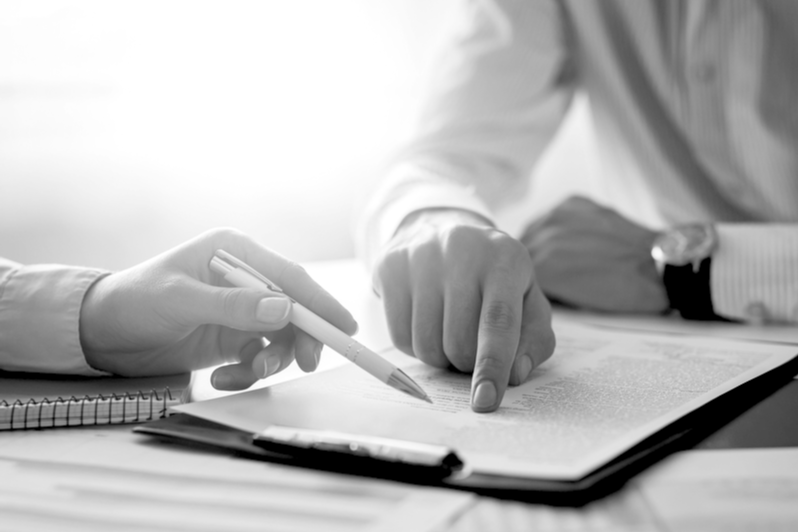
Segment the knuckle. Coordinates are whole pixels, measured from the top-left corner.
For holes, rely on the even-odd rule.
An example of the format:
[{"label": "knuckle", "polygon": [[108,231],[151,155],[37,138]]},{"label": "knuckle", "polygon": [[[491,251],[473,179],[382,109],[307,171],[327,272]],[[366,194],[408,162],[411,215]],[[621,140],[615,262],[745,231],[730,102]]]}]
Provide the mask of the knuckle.
[{"label": "knuckle", "polygon": [[211,229],[206,233],[210,239],[216,242],[227,242],[231,240],[247,238],[245,234],[236,228],[224,226]]},{"label": "knuckle", "polygon": [[405,252],[400,250],[389,250],[377,262],[375,268],[376,277],[380,281],[396,281],[402,274],[405,269],[404,266],[407,261]]},{"label": "knuckle", "polygon": [[526,272],[530,271],[531,263],[530,251],[521,241],[506,234],[501,232],[496,232],[491,235],[493,249],[491,253],[492,259],[496,267],[511,272]]},{"label": "knuckle", "polygon": [[442,253],[442,249],[438,240],[429,240],[415,246],[410,250],[409,257],[409,261],[414,267],[427,268],[432,268],[441,263]]},{"label": "knuckle", "polygon": [[456,252],[465,249],[470,250],[476,243],[485,238],[485,229],[467,225],[455,225],[444,230],[442,236],[443,247],[449,252]]},{"label": "knuckle", "polygon": [[509,303],[502,301],[495,301],[488,304],[485,309],[482,316],[482,327],[503,332],[512,330],[517,325],[517,318]]}]

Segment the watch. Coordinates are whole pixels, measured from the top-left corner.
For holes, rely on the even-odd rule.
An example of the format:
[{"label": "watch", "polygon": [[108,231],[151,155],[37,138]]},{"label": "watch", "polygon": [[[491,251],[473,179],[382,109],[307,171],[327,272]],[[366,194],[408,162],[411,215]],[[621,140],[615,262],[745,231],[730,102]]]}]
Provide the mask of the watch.
[{"label": "watch", "polygon": [[713,225],[697,223],[676,227],[659,234],[654,241],[651,254],[662,277],[667,293],[671,308],[677,310],[685,319],[702,320],[721,320],[722,318],[714,313],[711,299],[710,280],[710,267],[712,255],[717,246],[718,239]]}]

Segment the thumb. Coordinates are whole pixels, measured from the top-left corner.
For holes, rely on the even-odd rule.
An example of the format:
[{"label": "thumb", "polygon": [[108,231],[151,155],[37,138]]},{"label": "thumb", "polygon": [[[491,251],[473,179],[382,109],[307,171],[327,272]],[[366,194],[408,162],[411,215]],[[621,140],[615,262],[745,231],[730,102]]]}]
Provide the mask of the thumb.
[{"label": "thumb", "polygon": [[195,323],[220,325],[243,331],[267,331],[283,329],[289,322],[292,305],[291,300],[283,294],[260,289],[217,287],[198,282],[191,285],[185,311]]}]

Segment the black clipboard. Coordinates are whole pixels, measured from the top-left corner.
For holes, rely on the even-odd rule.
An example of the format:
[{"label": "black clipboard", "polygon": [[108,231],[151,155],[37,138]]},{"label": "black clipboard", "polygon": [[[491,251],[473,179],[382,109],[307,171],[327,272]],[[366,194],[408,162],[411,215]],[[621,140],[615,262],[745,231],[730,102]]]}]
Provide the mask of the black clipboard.
[{"label": "black clipboard", "polygon": [[671,453],[691,448],[770,395],[797,375],[798,363],[795,358],[757,377],[714,399],[650,436],[582,478],[568,481],[504,476],[470,472],[468,466],[460,460],[456,451],[432,445],[425,461],[395,455],[379,456],[358,443],[358,436],[355,445],[345,445],[340,441],[327,441],[323,435],[316,446],[289,438],[271,439],[185,414],[177,414],[136,427],[133,431],[170,442],[224,450],[242,457],[307,468],[404,482],[413,484],[473,491],[481,495],[554,505],[580,506],[616,491],[635,475]]}]

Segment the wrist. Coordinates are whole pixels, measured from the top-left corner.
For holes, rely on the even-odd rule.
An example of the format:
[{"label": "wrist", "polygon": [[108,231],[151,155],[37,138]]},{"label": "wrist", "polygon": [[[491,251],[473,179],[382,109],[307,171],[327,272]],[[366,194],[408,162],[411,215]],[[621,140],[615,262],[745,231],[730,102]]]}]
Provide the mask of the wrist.
[{"label": "wrist", "polygon": [[104,339],[108,329],[106,322],[109,314],[103,307],[103,295],[106,291],[105,286],[108,282],[109,277],[105,276],[94,282],[85,293],[81,306],[79,322],[79,333],[80,343],[87,363],[94,368],[103,371],[113,371],[108,365],[106,358],[102,354],[107,350],[103,347],[108,343]]},{"label": "wrist", "polygon": [[417,225],[428,225],[432,226],[451,225],[468,225],[482,227],[494,227],[493,223],[484,217],[474,212],[462,209],[444,208],[433,208],[416,211],[408,215],[401,223],[398,229],[398,232],[405,228]]},{"label": "wrist", "polygon": [[691,224],[674,228],[658,235],[654,241],[651,254],[661,275],[671,308],[678,311],[683,318],[695,320],[718,320],[722,318],[714,313],[711,292],[710,276],[712,255],[717,246],[717,238],[715,228],[710,224]]}]

